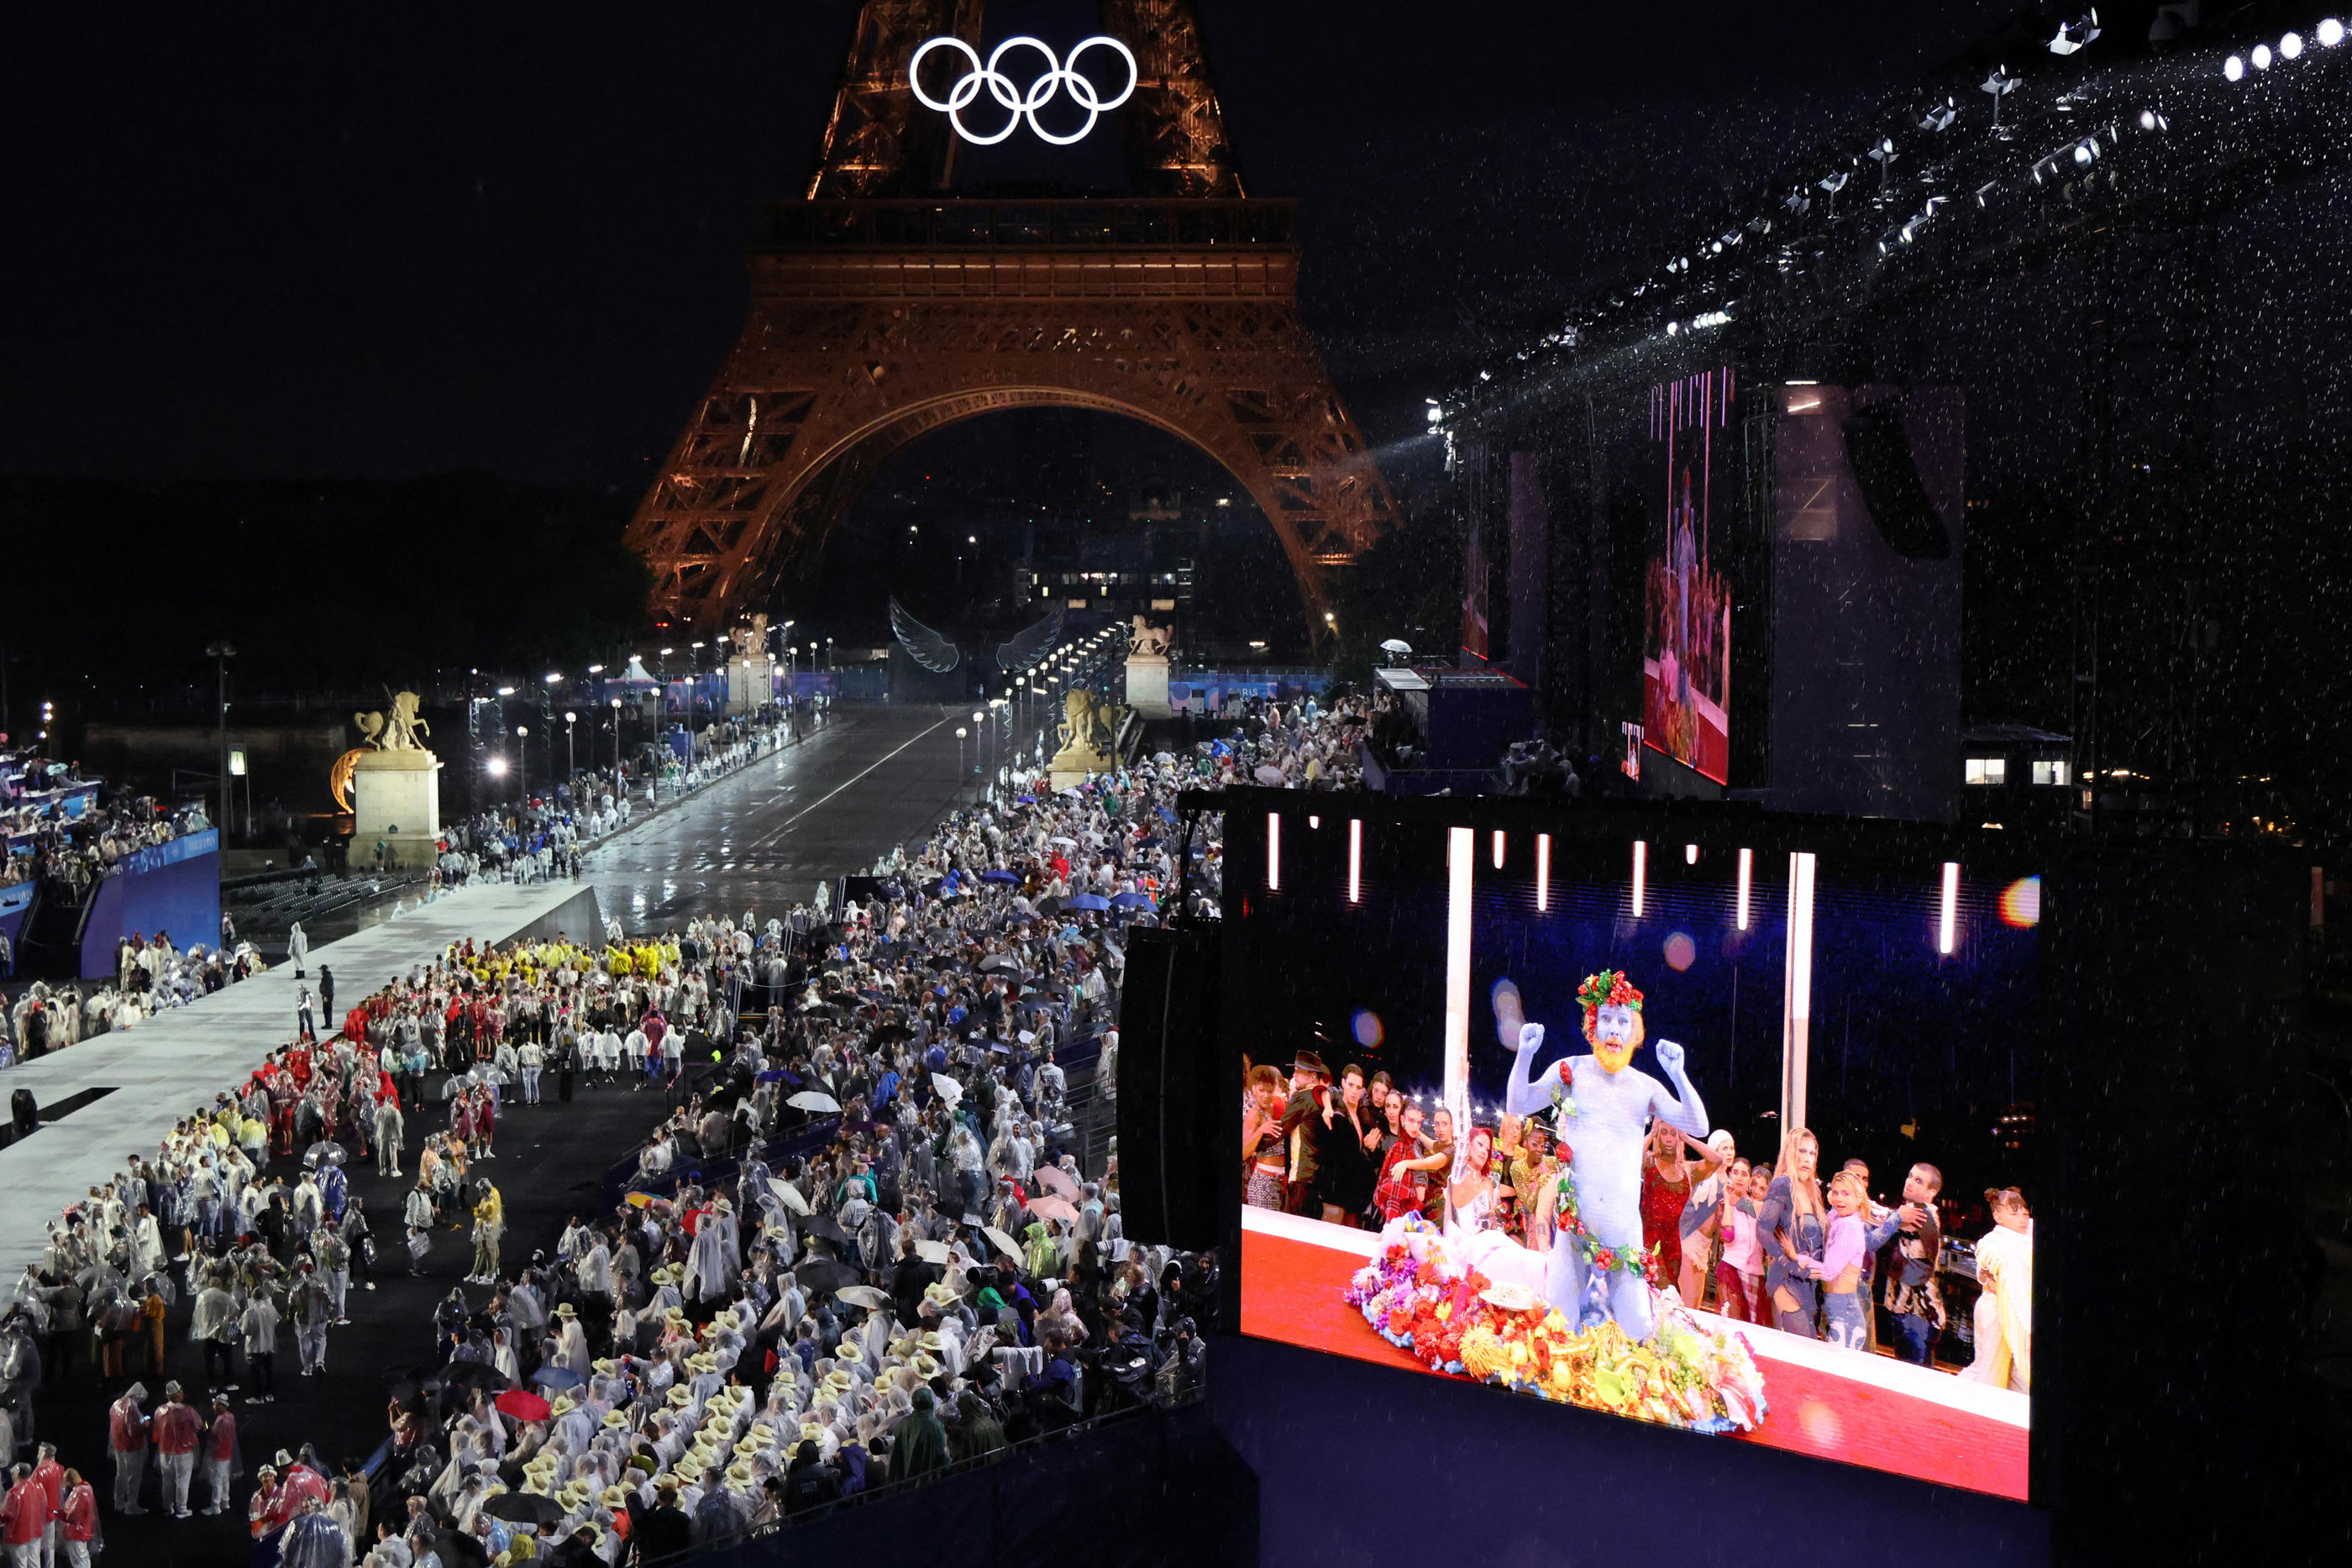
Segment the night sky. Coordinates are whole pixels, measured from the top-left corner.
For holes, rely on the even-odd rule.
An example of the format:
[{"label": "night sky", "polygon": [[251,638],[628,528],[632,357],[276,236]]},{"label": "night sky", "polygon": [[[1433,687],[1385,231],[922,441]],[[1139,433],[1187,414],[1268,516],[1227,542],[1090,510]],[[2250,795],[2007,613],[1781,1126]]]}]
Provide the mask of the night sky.
[{"label": "night sky", "polygon": [[[412,5],[363,13],[279,4],[46,7],[14,17],[5,93],[12,226],[0,278],[14,307],[0,399],[0,473],[140,478],[393,477],[475,468],[534,482],[638,487],[730,343],[742,318],[742,219],[752,202],[799,193],[856,8],[842,0],[782,5]],[[1307,221],[1306,306],[1345,392],[1376,441],[1415,434],[1420,396],[1454,382],[1486,340],[1517,341],[1521,322],[1554,317],[1580,283],[1642,260],[1689,212],[1777,157],[1782,133],[1820,136],[1890,83],[1916,76],[2005,8],[1945,5],[1929,16],[1853,0],[1780,8],[1699,0],[1618,8],[1518,3],[1326,6],[1202,0],[1213,65],[1252,193],[1300,197]],[[997,0],[985,33],[1081,37],[1093,8],[1066,0]],[[1008,171],[1053,180],[1103,162]]]}]

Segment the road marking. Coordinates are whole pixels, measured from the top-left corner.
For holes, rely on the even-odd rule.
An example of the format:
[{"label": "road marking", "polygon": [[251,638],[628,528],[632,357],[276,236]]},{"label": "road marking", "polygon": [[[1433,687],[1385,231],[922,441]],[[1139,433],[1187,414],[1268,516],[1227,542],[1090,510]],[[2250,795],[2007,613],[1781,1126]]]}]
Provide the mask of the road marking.
[{"label": "road marking", "polygon": [[802,819],[814,811],[929,734],[945,726],[950,721],[944,717],[920,732],[786,821],[776,829],[754,841],[747,847],[756,849],[773,841]]}]

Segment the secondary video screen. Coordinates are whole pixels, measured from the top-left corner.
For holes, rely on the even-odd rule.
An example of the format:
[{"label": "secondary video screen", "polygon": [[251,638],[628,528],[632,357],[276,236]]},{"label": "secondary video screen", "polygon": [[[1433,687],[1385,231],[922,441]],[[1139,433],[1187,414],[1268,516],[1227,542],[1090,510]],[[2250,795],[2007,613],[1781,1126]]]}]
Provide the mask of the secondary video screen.
[{"label": "secondary video screen", "polygon": [[1729,684],[1732,594],[1716,563],[1715,518],[1730,508],[1733,372],[1725,367],[1652,388],[1647,428],[1653,469],[1654,542],[1644,585],[1643,742],[1717,783],[1729,781]]},{"label": "secondary video screen", "polygon": [[1242,1332],[1428,1375],[2024,1500],[2030,1429],[2039,879],[1952,849],[1893,857],[1591,831],[1470,827],[1281,810],[1229,823],[1227,957],[1248,1004],[1227,1026],[1242,1054]]}]

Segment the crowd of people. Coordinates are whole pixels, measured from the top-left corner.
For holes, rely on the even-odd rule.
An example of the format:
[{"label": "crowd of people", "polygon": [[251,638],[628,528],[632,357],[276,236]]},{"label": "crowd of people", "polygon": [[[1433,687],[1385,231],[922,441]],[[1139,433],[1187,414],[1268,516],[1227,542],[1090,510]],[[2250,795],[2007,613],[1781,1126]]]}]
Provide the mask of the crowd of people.
[{"label": "crowd of people", "polygon": [[[920,848],[880,863],[864,898],[692,923],[657,939],[459,946],[336,1013],[331,975],[308,976],[290,1042],[58,1221],[45,1256],[13,1292],[0,1370],[54,1367],[86,1351],[111,1376],[141,1375],[111,1415],[118,1507],[147,1506],[152,1471],[169,1511],[234,1506],[237,1407],[219,1401],[243,1354],[246,1399],[273,1403],[281,1332],[308,1375],[323,1373],[355,1282],[395,1267],[436,1270],[436,1243],[452,1222],[469,1230],[466,1281],[433,1313],[436,1374],[394,1405],[389,1458],[371,1486],[298,1448],[262,1469],[245,1506],[258,1540],[295,1562],[327,1544],[386,1565],[415,1563],[460,1532],[496,1560],[525,1532],[544,1551],[614,1563],[630,1539],[647,1562],[1122,1406],[1181,1393],[1202,1373],[1193,1302],[1213,1300],[1214,1262],[1129,1244],[1120,1228],[1115,1146],[1103,1146],[1125,926],[1152,915],[1175,870],[1167,831],[1174,789],[1215,776],[1229,755],[1313,755],[1303,743],[1244,738],[1099,781],[950,818]],[[523,1105],[653,1088],[673,1105],[643,1145],[628,1200],[577,1218],[517,1266],[503,1245],[505,1199],[488,1176],[499,1119]],[[149,1396],[182,1301],[211,1386]],[[403,1178],[425,1131],[399,1216],[371,1215],[345,1173],[353,1159]],[[1090,1055],[1105,1101],[1080,1124],[1064,1061]],[[16,1444],[31,1444],[33,1375],[5,1381]]]},{"label": "crowd of people", "polygon": [[[1849,1158],[1823,1183],[1818,1137],[1807,1128],[1790,1134],[1776,1163],[1741,1158],[1732,1134],[1718,1128],[1702,1144],[1660,1118],[1653,1121],[1643,1156],[1641,1196],[1643,1248],[1655,1255],[1657,1280],[1687,1305],[1860,1351],[1885,1346],[1904,1360],[1929,1368],[1949,1319],[1944,1294],[1946,1209],[1941,1170],[1922,1161],[1906,1171],[1899,1205],[1874,1201],[1867,1162]],[[1270,1063],[1250,1068],[1242,1119],[1246,1203],[1377,1231],[1402,1217],[1475,1214],[1538,1253],[1549,1250],[1559,1217],[1553,1211],[1561,1164],[1573,1161],[1544,1118],[1498,1115],[1493,1124],[1457,1128],[1454,1110],[1425,1092],[1409,1094],[1386,1073],[1347,1063],[1334,1075],[1316,1051],[1300,1051],[1286,1075]],[[1970,1324],[1974,1358],[1964,1375],[2023,1391],[2031,1382],[2031,1216],[2021,1192],[2008,1188],[1985,1194],[1991,1227],[1971,1250],[1979,1291]]]},{"label": "crowd of people", "polygon": [[93,804],[78,815],[68,814],[54,799],[33,803],[0,801],[0,831],[5,831],[5,859],[0,865],[0,886],[40,880],[52,885],[70,902],[78,904],[127,855],[211,826],[200,805],[168,808],[151,797],[142,796],[110,806]]}]

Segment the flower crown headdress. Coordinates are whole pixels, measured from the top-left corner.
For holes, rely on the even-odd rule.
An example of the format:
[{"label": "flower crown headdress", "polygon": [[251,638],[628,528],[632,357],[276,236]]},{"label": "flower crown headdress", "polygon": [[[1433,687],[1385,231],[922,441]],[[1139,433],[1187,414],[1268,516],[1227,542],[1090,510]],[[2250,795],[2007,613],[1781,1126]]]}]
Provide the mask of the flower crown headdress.
[{"label": "flower crown headdress", "polygon": [[1643,993],[1633,986],[1624,971],[1605,969],[1586,977],[1578,994],[1578,1000],[1589,1023],[1602,1005],[1629,1005],[1637,1012],[1643,1009]]}]

